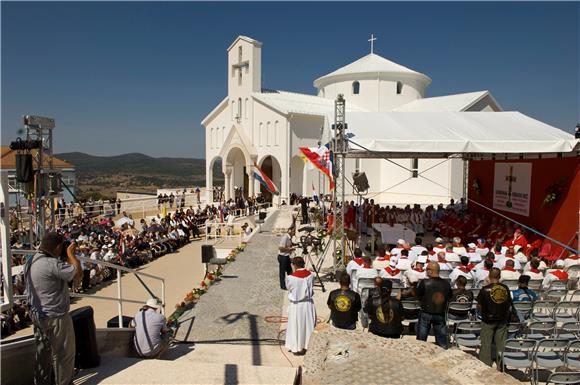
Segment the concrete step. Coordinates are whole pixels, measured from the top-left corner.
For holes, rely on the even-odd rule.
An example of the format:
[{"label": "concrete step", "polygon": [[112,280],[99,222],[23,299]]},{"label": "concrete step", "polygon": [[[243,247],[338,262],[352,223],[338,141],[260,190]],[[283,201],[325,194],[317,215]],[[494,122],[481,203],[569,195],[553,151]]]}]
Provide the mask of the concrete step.
[{"label": "concrete step", "polygon": [[286,367],[256,366],[250,365],[201,363],[186,361],[146,360],[122,357],[105,357],[99,367],[92,370],[81,371],[75,381],[75,385],[104,384],[292,384],[298,368]]}]

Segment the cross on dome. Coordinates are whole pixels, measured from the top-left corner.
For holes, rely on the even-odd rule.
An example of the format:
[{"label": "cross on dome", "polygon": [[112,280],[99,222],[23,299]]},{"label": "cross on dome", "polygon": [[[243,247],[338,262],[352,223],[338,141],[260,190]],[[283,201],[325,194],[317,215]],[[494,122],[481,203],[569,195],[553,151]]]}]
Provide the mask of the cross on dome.
[{"label": "cross on dome", "polygon": [[374,34],[371,34],[371,38],[367,40],[370,42],[371,48],[371,54],[375,53],[374,52],[374,41],[378,40],[376,39],[378,38],[374,37]]}]

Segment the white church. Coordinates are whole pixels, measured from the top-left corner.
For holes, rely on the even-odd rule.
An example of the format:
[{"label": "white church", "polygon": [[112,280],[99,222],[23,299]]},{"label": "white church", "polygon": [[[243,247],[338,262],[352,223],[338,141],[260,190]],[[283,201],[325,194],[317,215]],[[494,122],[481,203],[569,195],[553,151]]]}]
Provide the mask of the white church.
[{"label": "white church", "polygon": [[[287,200],[292,192],[311,196],[313,185],[318,194],[329,192],[328,180],[317,170],[307,167],[300,156],[299,147],[316,147],[330,141],[328,116],[333,116],[335,98],[341,93],[346,101],[346,123],[350,111],[358,114],[394,111],[408,112],[445,111],[503,111],[488,91],[483,91],[434,97],[426,97],[431,78],[373,53],[371,36],[371,53],[314,80],[317,96],[278,90],[268,90],[261,87],[261,67],[262,43],[246,36],[238,36],[228,48],[228,91],[226,96],[201,122],[206,131],[206,185],[209,199],[213,183],[212,172],[215,161],[221,159],[225,182],[225,199],[233,198],[235,190],[249,197],[261,192],[276,203]],[[435,204],[459,197],[463,190],[464,163],[458,159],[395,159],[403,168],[383,159],[347,159],[346,175],[349,180],[355,170],[365,171],[371,188],[366,196],[378,202],[393,204]],[[253,177],[254,161],[269,176],[281,194],[273,198]],[[420,173],[432,180],[438,181],[437,185],[416,176]],[[347,194],[353,189],[347,184]]]}]

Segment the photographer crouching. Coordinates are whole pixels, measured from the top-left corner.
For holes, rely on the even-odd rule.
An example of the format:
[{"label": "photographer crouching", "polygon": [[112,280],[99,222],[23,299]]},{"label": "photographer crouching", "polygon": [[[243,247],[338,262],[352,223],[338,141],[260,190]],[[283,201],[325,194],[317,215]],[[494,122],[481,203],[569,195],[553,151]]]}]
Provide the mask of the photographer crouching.
[{"label": "photographer crouching", "polygon": [[69,245],[62,234],[55,232],[49,232],[43,237],[38,252],[26,263],[25,272],[28,298],[34,330],[35,348],[35,366],[34,377],[36,385],[52,383],[52,370],[54,370],[54,376],[57,385],[71,385],[74,374],[75,348],[75,336],[72,319],[69,314],[70,304],[68,283],[73,279],[80,280],[83,274],[80,262],[74,255],[76,246],[74,242]]}]

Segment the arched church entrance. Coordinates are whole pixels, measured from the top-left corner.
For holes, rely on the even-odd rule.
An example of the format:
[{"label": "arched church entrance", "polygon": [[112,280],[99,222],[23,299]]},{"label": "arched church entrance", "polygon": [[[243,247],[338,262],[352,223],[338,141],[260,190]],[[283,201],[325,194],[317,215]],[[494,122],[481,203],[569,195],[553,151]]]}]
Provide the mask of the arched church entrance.
[{"label": "arched church entrance", "polygon": [[[281,191],[281,168],[280,164],[276,158],[271,155],[268,155],[261,160],[260,167],[262,170],[272,181],[278,190]],[[273,194],[260,184],[260,191],[265,200],[269,202],[273,202]]]},{"label": "arched church entrance", "polygon": [[207,188],[210,189],[210,199],[213,201],[220,201],[220,197],[224,192],[224,175],[222,167],[222,158],[216,155],[210,162],[207,178]]},{"label": "arched church entrance", "polygon": [[229,196],[233,199],[238,199],[241,197],[247,198],[248,194],[248,188],[249,184],[248,177],[246,170],[247,161],[241,149],[237,147],[233,147],[228,153],[226,160],[225,171],[230,173]]},{"label": "arched church entrance", "polygon": [[291,163],[290,165],[291,169],[290,174],[290,182],[289,189],[290,193],[294,193],[298,195],[304,194],[304,161],[299,156],[295,156],[291,159]]}]

